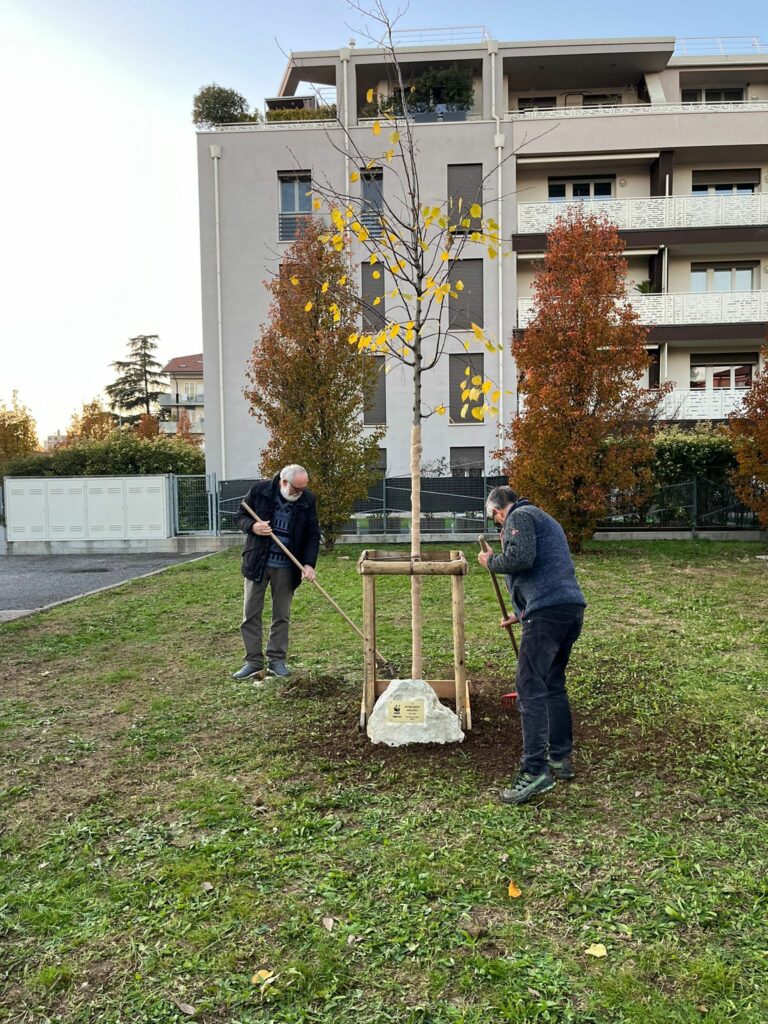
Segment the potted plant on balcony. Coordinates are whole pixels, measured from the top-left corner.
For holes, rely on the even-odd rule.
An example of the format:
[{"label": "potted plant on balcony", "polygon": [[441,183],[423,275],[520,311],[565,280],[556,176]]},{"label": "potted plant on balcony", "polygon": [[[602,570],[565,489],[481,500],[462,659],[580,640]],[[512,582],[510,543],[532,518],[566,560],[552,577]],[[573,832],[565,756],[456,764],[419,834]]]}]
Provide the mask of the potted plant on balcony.
[{"label": "potted plant on balcony", "polygon": [[454,64],[446,67],[433,67],[429,68],[412,81],[410,98],[408,103],[409,111],[417,115],[422,112],[440,116],[444,120],[465,120],[467,111],[472,107],[474,95],[471,71]]}]

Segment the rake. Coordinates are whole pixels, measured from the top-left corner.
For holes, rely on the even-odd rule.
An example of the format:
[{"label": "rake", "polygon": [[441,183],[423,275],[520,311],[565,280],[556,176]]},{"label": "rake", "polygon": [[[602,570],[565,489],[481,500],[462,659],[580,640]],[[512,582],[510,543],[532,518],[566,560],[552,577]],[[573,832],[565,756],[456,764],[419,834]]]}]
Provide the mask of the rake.
[{"label": "rake", "polygon": [[[495,573],[490,572],[499,605],[504,619],[509,617],[498,579]],[[502,695],[501,702],[503,707],[510,708],[514,706],[517,695],[516,690]],[[512,624],[510,623],[505,626],[511,641],[516,657],[519,657],[519,650]],[[477,541],[482,551],[491,553],[492,549],[482,534],[478,536]]]}]

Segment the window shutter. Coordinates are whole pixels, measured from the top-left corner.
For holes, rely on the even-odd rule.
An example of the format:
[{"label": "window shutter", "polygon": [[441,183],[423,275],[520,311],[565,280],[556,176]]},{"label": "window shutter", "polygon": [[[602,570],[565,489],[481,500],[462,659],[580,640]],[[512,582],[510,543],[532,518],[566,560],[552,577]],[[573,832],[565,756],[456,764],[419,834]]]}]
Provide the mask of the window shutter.
[{"label": "window shutter", "polygon": [[[467,386],[473,376],[484,374],[484,357],[481,353],[471,354],[466,354],[453,354],[449,356],[449,410],[450,422],[455,423],[478,424],[482,422],[471,416],[469,408],[465,417],[461,418],[461,410],[464,403],[461,396],[462,388]],[[483,402],[469,402],[470,408]],[[468,366],[470,371],[469,376],[464,372]]]},{"label": "window shutter", "polygon": [[447,173],[448,197],[449,202],[448,209],[449,224],[456,225],[456,230],[462,231],[471,230],[480,230],[481,220],[477,218],[472,218],[469,228],[460,226],[460,221],[469,216],[470,207],[476,203],[483,204],[482,188],[483,172],[482,164],[448,164]]},{"label": "window shutter", "polygon": [[365,425],[386,425],[386,388],[385,357],[364,354],[363,359],[373,359],[377,369],[376,386],[370,408],[365,409],[363,421]]},{"label": "window shutter", "polygon": [[[361,268],[362,324],[363,330],[377,331],[383,328],[385,323],[385,307],[384,292],[385,284],[384,271],[380,264],[362,263]],[[377,297],[381,299],[379,305],[374,305],[374,301]],[[378,278],[373,277],[375,272],[379,274]]]},{"label": "window shutter", "polygon": [[483,327],[484,319],[483,276],[483,259],[466,259],[457,261],[451,272],[450,278],[453,289],[458,281],[462,281],[463,289],[459,291],[456,298],[449,296],[449,327],[455,329],[470,329],[472,322]]},{"label": "window shutter", "polygon": [[693,171],[692,178],[692,185],[705,186],[723,184],[747,184],[757,186],[760,182],[760,169],[745,169],[725,170],[719,169],[710,171],[704,170]]}]

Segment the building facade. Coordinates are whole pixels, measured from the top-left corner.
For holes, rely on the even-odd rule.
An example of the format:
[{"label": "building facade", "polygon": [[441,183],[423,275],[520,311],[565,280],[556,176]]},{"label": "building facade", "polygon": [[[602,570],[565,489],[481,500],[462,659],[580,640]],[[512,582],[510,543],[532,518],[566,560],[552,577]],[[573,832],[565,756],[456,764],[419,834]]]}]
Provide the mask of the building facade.
[{"label": "building facade", "polygon": [[161,371],[169,377],[169,392],[160,395],[159,402],[161,409],[169,418],[161,420],[159,425],[161,433],[175,435],[178,431],[179,417],[183,410],[188,414],[191,433],[199,438],[202,446],[204,442],[205,426],[205,397],[204,392],[203,353],[173,358]]},{"label": "building facade", "polygon": [[[671,38],[506,43],[484,38],[469,43],[404,46],[397,53],[405,74],[414,80],[440,69],[458,69],[471,84],[471,100],[460,107],[437,101],[413,116],[424,202],[439,206],[473,182],[483,181],[483,202],[512,250],[512,258],[492,260],[480,249],[465,248],[461,274],[472,319],[505,345],[500,353],[465,351],[461,333],[425,381],[425,405],[447,404],[449,415],[427,419],[423,427],[424,462],[445,462],[456,472],[492,471],[499,424],[517,414],[515,371],[508,340],[530,317],[534,271],[544,251],[547,229],[569,203],[610,216],[626,239],[630,298],[649,328],[650,368],[641,386],[676,385],[664,408],[664,418],[686,422],[723,419],[740,401],[758,369],[768,321],[768,55],[761,45],[695,41],[697,53]],[[278,270],[282,254],[312,211],[307,191],[314,176],[342,192],[358,162],[354,152],[371,153],[369,91],[385,97],[390,89],[387,57],[381,50],[349,48],[292,54],[272,109],[300,104],[302,119],[224,126],[198,134],[204,358],[208,413],[206,428],[208,470],[229,478],[254,476],[266,437],[243,398],[246,364],[269,305],[262,282]],[[367,422],[388,426],[381,463],[391,475],[407,474],[411,399],[408,372],[398,365],[384,376]],[[468,365],[502,384],[499,420],[463,421],[458,383]],[[363,172],[358,186],[375,206],[376,191],[394,187],[386,165]],[[313,88],[334,99],[340,123],[306,114]],[[387,287],[366,278],[371,268],[359,266],[361,295]]]}]

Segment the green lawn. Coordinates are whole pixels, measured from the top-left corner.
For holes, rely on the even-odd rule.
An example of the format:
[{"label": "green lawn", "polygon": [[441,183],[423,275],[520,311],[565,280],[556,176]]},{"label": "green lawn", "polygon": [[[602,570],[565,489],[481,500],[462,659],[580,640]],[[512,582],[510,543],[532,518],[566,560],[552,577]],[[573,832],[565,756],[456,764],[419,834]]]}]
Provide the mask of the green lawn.
[{"label": "green lawn", "polygon": [[[306,670],[285,683],[235,684],[228,674],[240,665],[238,553],[232,550],[0,628],[0,852],[0,1021],[154,1024],[184,1020],[326,1024],[553,1022],[560,1024],[689,1024],[768,1021],[768,792],[768,564],[765,544],[658,543],[593,545],[576,563],[591,608],[572,662],[571,689],[576,718],[579,776],[535,804],[513,809],[496,803],[520,753],[519,720],[498,705],[514,668],[489,581],[466,546],[472,567],[467,583],[468,667],[481,692],[472,702],[476,729],[462,745],[443,749],[379,749],[357,733],[362,648],[354,632],[306,585],[295,600],[292,661]],[[450,598],[447,580],[426,579],[426,671],[434,679],[451,672]],[[390,578],[380,582],[378,647],[408,673],[407,580]],[[357,550],[344,549],[320,563],[321,580],[347,611],[361,621]],[[592,944],[604,944],[605,958],[586,954]]]}]

